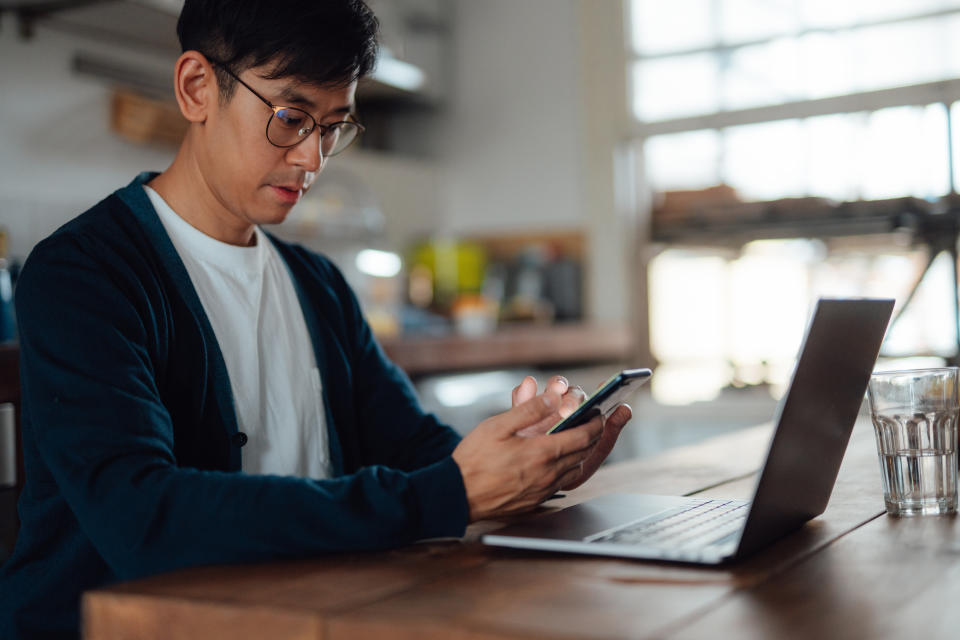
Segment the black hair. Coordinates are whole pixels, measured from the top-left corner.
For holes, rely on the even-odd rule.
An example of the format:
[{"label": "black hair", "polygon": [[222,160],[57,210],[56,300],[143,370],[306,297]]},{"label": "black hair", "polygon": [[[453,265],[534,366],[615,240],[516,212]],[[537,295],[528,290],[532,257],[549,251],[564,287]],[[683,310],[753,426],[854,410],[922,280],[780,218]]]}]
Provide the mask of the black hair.
[{"label": "black hair", "polygon": [[[376,62],[379,22],[363,0],[285,0],[281,2],[262,0],[186,0],[178,20],[177,31],[182,51],[197,50],[215,62],[238,74],[246,69],[272,63],[273,67],[267,78],[295,77],[304,83],[337,88],[346,86],[371,72]],[[235,80],[215,65],[222,100],[228,100],[236,87]]]}]

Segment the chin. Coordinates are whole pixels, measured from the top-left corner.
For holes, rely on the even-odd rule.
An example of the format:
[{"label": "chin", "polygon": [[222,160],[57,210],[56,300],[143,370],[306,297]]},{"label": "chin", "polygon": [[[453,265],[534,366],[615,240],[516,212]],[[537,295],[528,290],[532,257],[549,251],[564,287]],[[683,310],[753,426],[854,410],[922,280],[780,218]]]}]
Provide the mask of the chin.
[{"label": "chin", "polygon": [[256,224],[261,225],[278,225],[283,223],[287,218],[289,213],[289,209],[269,216],[264,216],[256,221]]},{"label": "chin", "polygon": [[287,218],[295,205],[291,204],[280,203],[269,200],[265,202],[260,202],[256,209],[247,208],[247,220],[257,225],[275,225],[283,223]]}]

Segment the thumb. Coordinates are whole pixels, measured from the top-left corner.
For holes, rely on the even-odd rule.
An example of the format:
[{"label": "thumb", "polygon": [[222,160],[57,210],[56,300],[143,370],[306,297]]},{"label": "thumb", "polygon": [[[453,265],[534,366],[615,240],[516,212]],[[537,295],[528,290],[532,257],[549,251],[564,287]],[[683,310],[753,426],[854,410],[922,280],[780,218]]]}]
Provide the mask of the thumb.
[{"label": "thumb", "polygon": [[538,423],[557,411],[560,405],[561,397],[557,392],[546,392],[541,395],[536,396],[495,417],[491,426],[500,436],[511,436],[517,431]]}]

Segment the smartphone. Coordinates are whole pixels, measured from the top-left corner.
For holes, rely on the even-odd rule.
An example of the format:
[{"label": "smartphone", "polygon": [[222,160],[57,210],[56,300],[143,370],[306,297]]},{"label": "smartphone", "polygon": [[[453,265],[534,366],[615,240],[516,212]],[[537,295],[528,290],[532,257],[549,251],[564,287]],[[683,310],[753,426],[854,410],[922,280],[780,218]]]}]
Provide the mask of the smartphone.
[{"label": "smartphone", "polygon": [[648,381],[652,374],[651,370],[645,368],[621,371],[610,378],[595,392],[589,397],[569,416],[555,425],[547,433],[554,433],[576,427],[588,422],[598,415],[609,416],[619,404],[623,403],[628,398],[641,386]]}]

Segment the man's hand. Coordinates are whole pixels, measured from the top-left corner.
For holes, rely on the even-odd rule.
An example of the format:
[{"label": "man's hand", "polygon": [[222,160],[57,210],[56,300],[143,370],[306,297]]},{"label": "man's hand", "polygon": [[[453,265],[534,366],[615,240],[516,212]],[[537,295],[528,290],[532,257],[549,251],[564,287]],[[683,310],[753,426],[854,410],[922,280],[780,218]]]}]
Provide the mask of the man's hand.
[{"label": "man's hand", "polygon": [[[548,380],[544,393],[556,393],[562,397],[557,419],[554,423],[547,425],[545,429],[540,429],[535,425],[519,431],[516,435],[525,436],[543,435],[558,422],[572,414],[587,397],[585,393],[581,387],[570,387],[569,382],[562,376],[554,376]],[[536,396],[538,391],[537,381],[532,376],[526,376],[520,384],[512,390],[512,406],[515,407]]]},{"label": "man's hand", "polygon": [[599,418],[578,428],[547,436],[517,437],[520,430],[533,429],[543,433],[560,419],[559,411],[563,401],[556,389],[549,389],[544,394],[531,398],[508,411],[483,421],[461,441],[452,455],[459,467],[465,484],[471,522],[526,511],[534,507],[561,488],[579,480],[584,465],[595,450],[604,430]]},{"label": "man's hand", "polygon": [[[602,417],[594,419],[602,423],[602,434],[582,466],[581,475],[560,488],[566,490],[571,490],[581,485],[594,474],[613,449],[623,428],[632,416],[632,408],[626,404],[621,404],[605,421]],[[587,397],[582,388],[578,387],[570,388],[566,379],[561,376],[556,376],[547,381],[546,392],[562,393],[563,401],[559,412],[562,418],[568,417]],[[532,376],[528,376],[513,390],[512,399],[514,407],[528,400],[536,395],[538,388],[537,382]],[[555,421],[539,432],[536,425],[520,431],[518,435],[529,436],[542,435],[553,426]],[[582,427],[577,427],[569,431],[574,431]]]}]

